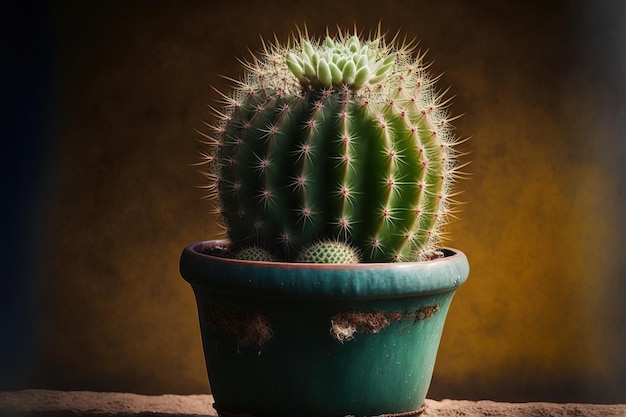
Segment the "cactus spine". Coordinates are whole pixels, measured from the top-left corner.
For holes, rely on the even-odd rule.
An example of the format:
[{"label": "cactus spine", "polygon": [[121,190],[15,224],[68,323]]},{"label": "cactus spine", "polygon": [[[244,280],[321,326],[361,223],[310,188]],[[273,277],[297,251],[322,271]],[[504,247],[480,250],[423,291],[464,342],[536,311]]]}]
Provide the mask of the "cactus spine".
[{"label": "cactus spine", "polygon": [[435,89],[435,80],[426,73],[422,55],[414,57],[411,45],[388,46],[379,31],[373,38],[363,41],[356,36],[340,32],[334,40],[327,36],[322,42],[301,34],[291,46],[265,45],[264,52],[246,65],[245,80],[237,82],[231,95],[223,95],[224,111],[216,111],[219,121],[213,126],[214,134],[208,137],[213,149],[207,157],[211,167],[207,174],[213,182],[219,216],[234,247],[262,246],[288,260],[296,259],[299,251],[317,241],[340,241],[358,249],[364,262],[410,261],[424,259],[440,244],[442,227],[450,213],[451,186],[459,173],[453,148],[455,142],[445,107],[447,103]]}]

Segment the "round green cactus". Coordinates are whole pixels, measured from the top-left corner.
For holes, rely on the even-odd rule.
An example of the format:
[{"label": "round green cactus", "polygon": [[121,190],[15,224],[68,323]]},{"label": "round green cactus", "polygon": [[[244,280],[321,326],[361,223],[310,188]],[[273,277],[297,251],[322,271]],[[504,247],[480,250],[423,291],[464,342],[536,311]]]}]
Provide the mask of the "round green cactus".
[{"label": "round green cactus", "polygon": [[276,259],[270,252],[264,248],[254,245],[242,248],[234,254],[234,258],[240,260],[258,261],[267,262],[274,262]]},{"label": "round green cactus", "polygon": [[312,244],[304,248],[299,254],[296,260],[297,262],[308,263],[339,264],[352,264],[361,262],[356,250],[350,246],[342,242],[334,241],[320,241]]},{"label": "round green cactus", "polygon": [[425,259],[440,244],[443,226],[451,212],[452,184],[459,174],[454,148],[455,143],[446,109],[447,101],[435,90],[435,80],[426,73],[422,55],[414,56],[410,45],[387,45],[380,33],[367,41],[341,31],[334,39],[315,40],[303,34],[290,45],[266,45],[263,53],[246,66],[244,81],[237,82],[231,94],[224,94],[224,110],[216,111],[219,121],[213,127],[213,135],[207,135],[212,148],[207,157],[211,167],[207,174],[211,179],[219,215],[234,248],[258,245],[289,260],[294,260],[302,249],[317,241],[340,241],[358,249],[364,262],[407,261]]}]

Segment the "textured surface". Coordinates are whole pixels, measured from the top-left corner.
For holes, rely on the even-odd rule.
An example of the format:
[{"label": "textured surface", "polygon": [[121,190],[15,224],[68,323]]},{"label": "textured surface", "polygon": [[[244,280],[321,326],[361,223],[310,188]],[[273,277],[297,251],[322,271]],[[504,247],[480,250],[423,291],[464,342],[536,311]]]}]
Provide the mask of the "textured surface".
[{"label": "textured surface", "polygon": [[[121,393],[69,392],[38,390],[25,390],[14,392],[0,392],[0,416],[5,417],[114,417],[137,416],[164,417],[216,417],[217,413],[212,407],[213,397],[209,395],[191,395],[187,396],[169,395],[149,396]],[[563,417],[571,416],[600,417],[622,417],[626,415],[626,405],[557,404],[551,403],[504,403],[488,401],[461,401],[447,400],[439,401],[427,400],[424,417],[451,417],[455,416],[474,417],[488,416],[493,417]]]}]

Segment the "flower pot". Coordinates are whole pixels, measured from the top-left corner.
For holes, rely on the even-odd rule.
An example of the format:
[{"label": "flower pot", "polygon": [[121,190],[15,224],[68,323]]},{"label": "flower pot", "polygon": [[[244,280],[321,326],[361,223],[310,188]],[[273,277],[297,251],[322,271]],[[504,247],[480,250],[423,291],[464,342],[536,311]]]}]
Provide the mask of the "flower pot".
[{"label": "flower pot", "polygon": [[444,249],[445,257],[426,262],[337,265],[241,261],[210,255],[225,245],[225,240],[194,243],[183,250],[180,266],[181,274],[191,285],[196,296],[206,364],[216,408],[221,416],[244,415],[257,417],[300,416],[374,416],[390,414],[414,415],[420,413],[429,387],[446,314],[455,291],[467,278],[470,269],[466,257],[460,250]]}]

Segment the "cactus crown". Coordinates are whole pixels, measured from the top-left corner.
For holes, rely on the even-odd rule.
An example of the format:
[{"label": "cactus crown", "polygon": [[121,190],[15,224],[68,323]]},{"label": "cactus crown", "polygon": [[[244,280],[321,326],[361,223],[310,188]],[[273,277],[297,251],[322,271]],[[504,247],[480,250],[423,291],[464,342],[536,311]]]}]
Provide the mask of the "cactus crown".
[{"label": "cactus crown", "polygon": [[383,262],[428,259],[440,243],[442,236],[441,228],[452,211],[452,184],[461,174],[454,149],[455,142],[446,109],[447,101],[435,89],[435,81],[426,72],[422,54],[414,58],[411,44],[396,45],[395,40],[388,46],[380,31],[368,40],[340,31],[335,38],[313,39],[301,33],[286,45],[265,43],[263,52],[244,64],[246,71],[242,81],[236,81],[231,94],[222,94],[224,109],[215,111],[219,123],[211,126],[214,135],[205,135],[211,148],[205,159],[211,168],[205,173],[211,182],[208,187],[217,202],[217,213],[235,250],[250,246],[263,247],[281,259],[296,260],[300,252],[315,242],[326,241],[342,242],[356,250],[364,262]]},{"label": "cactus crown", "polygon": [[313,45],[308,39],[300,39],[296,49],[286,54],[286,64],[305,90],[310,86],[314,88],[341,88],[345,86],[358,91],[365,86],[378,83],[385,79],[391,71],[395,60],[395,54],[385,48],[380,48],[380,39],[376,39],[362,43],[356,35],[352,35],[348,39],[336,41],[327,36],[322,44]]}]

